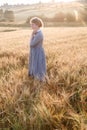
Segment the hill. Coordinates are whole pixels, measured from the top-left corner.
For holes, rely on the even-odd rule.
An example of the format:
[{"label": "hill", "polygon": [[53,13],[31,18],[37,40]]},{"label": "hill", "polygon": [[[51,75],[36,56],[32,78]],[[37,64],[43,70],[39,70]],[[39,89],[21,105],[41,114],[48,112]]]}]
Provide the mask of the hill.
[{"label": "hill", "polygon": [[[42,3],[30,5],[19,5],[11,6],[9,5],[0,7],[4,10],[10,10],[14,11],[15,19],[15,23],[25,23],[28,17],[37,16],[39,16],[43,18],[45,17],[49,18],[53,18],[56,14],[61,13],[61,12],[65,14],[64,15],[66,15],[68,13],[72,14],[75,18],[75,19],[79,19],[79,17],[81,17],[80,13],[84,14],[86,6],[86,3],[76,2],[71,2],[67,3],[52,3],[42,4]],[[66,20],[66,16],[65,16],[64,17],[65,21]]]}]

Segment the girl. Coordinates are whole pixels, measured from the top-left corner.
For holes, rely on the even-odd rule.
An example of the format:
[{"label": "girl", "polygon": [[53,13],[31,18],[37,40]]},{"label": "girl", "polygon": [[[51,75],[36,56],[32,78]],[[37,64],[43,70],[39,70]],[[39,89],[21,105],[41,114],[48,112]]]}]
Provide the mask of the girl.
[{"label": "girl", "polygon": [[46,70],[46,59],[43,46],[43,34],[40,28],[42,27],[43,23],[41,19],[37,17],[35,17],[31,19],[30,22],[31,26],[33,31],[32,32],[30,43],[30,51],[29,64],[29,68],[28,75],[40,80],[40,81],[44,81],[45,80]]}]

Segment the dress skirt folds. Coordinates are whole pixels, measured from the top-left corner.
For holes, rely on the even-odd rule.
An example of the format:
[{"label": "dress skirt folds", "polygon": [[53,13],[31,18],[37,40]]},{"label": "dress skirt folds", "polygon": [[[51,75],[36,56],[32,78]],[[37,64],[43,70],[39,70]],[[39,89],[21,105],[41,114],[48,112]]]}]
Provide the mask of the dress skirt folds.
[{"label": "dress skirt folds", "polygon": [[29,63],[29,69],[28,73],[29,75],[34,77],[35,78],[39,79],[41,81],[45,78],[46,72],[46,59],[43,46],[43,35],[41,30],[39,30],[31,40],[30,43],[30,48]]}]

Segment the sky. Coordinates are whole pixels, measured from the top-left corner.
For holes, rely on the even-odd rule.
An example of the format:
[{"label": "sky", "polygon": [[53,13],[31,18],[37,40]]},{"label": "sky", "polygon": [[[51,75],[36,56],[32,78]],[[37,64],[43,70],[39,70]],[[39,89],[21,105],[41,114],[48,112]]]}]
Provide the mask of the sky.
[{"label": "sky", "polygon": [[[25,4],[29,4],[36,3],[40,2],[40,1],[44,3],[45,2],[50,2],[52,0],[13,0],[15,1],[11,0],[0,0],[0,5],[2,5],[6,3],[11,4],[9,5],[19,4],[23,4],[21,3]],[[74,0],[54,0],[57,2],[61,2],[62,1],[63,2],[67,2],[72,1]]]}]

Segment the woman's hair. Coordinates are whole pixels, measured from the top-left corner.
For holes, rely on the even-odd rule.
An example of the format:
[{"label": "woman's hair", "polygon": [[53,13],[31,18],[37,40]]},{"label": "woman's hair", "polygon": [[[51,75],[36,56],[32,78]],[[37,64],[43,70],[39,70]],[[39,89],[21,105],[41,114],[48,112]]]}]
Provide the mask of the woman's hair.
[{"label": "woman's hair", "polygon": [[43,27],[43,23],[41,19],[37,17],[33,17],[32,19],[31,17],[30,24],[34,23],[35,24],[39,26],[37,27]]}]

